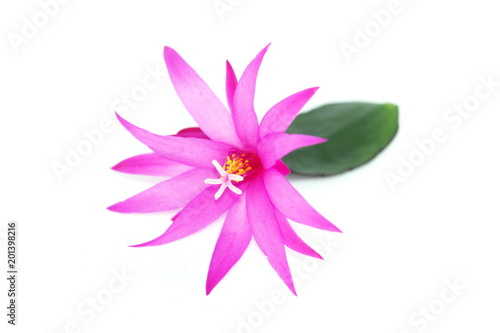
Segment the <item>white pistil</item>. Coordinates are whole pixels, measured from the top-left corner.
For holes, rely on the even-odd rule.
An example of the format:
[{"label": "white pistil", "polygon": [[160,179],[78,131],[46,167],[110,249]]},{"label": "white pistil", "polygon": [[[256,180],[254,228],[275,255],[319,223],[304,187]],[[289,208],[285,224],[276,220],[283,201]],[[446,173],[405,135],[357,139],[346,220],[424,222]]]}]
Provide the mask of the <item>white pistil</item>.
[{"label": "white pistil", "polygon": [[217,161],[213,159],[212,163],[220,174],[221,178],[217,179],[206,179],[204,182],[205,184],[220,185],[220,189],[216,192],[215,197],[216,200],[220,198],[224,192],[227,187],[232,191],[238,195],[242,193],[241,189],[238,188],[233,185],[232,181],[241,181],[245,178],[243,176],[227,173]]}]

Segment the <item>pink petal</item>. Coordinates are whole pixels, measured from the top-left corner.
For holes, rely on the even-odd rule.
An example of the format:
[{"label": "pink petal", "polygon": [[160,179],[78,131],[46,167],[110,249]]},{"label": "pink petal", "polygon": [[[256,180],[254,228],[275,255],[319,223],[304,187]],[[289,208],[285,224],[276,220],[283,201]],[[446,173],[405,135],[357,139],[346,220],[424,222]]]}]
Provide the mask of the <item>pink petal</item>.
[{"label": "pink petal", "polygon": [[274,168],[279,171],[282,175],[286,176],[286,175],[290,174],[290,170],[285,163],[281,160],[277,160],[275,165]]},{"label": "pink petal", "polygon": [[265,171],[263,176],[265,185],[270,198],[275,208],[287,218],[301,224],[308,225],[320,229],[337,232],[341,231],[329,221],[321,215],[312,207],[308,203],[286,179],[276,169],[270,169]]},{"label": "pink petal", "polygon": [[134,174],[156,176],[163,176],[172,177],[192,169],[192,167],[177,163],[167,159],[155,153],[150,153],[146,154],[143,154],[131,157],[120,162],[111,168],[114,170],[125,173]]},{"label": "pink petal", "polygon": [[295,296],[296,293],[285,253],[284,243],[275,214],[275,210],[268,196],[261,176],[259,175],[254,179],[252,184],[247,191],[247,213],[248,219],[252,233],[259,247],[266,256],[271,265]]},{"label": "pink petal", "polygon": [[293,229],[288,221],[284,218],[282,214],[278,212],[276,212],[277,219],[283,238],[285,245],[291,249],[302,254],[306,255],[320,259],[324,259],[318,253],[304,242],[296,233]]},{"label": "pink petal", "polygon": [[259,156],[264,169],[267,169],[275,165],[277,160],[294,150],[304,147],[321,143],[328,141],[322,138],[306,135],[299,134],[273,133],[275,134],[270,134],[260,140],[257,147]]},{"label": "pink petal", "polygon": [[233,121],[227,109],[220,100],[203,80],[199,76],[184,60],[174,49],[165,46],[164,53],[164,57],[169,74],[174,87],[180,99],[188,111],[206,135],[212,140],[234,145],[240,147],[240,141],[236,133]]},{"label": "pink petal", "polygon": [[169,228],[160,236],[150,241],[136,245],[133,247],[154,246],[163,245],[190,235],[204,228],[210,224],[230,208],[241,197],[230,191],[225,191],[223,195],[216,201],[213,196],[218,189],[218,186],[210,186],[197,196],[190,202],[177,214]]},{"label": "pink petal", "polygon": [[216,172],[208,169],[193,169],[157,184],[146,190],[121,202],[108,207],[109,210],[122,213],[145,213],[167,211],[181,208],[187,204],[209,185],[204,184],[204,179],[214,177]]},{"label": "pink petal", "polygon": [[191,128],[186,128],[179,131],[176,135],[176,136],[185,137],[194,137],[199,138],[208,139],[208,138],[204,132],[198,127],[189,127]]},{"label": "pink petal", "polygon": [[269,134],[276,133],[281,133],[285,132],[301,109],[314,94],[317,91],[318,87],[314,87],[301,91],[290,96],[279,102],[270,109],[265,115],[261,122],[259,129],[261,138]]},{"label": "pink petal", "polygon": [[231,147],[225,144],[205,139],[195,138],[188,138],[173,136],[164,136],[153,134],[130,123],[124,119],[118,114],[116,114],[119,120],[126,129],[136,138],[147,146],[156,153],[172,161],[191,166],[205,168],[213,168],[212,164],[212,160],[225,160],[228,151]]},{"label": "pink petal", "polygon": [[270,44],[268,44],[252,61],[247,67],[243,73],[237,85],[233,100],[233,117],[236,130],[244,146],[255,146],[259,136],[258,129],[258,122],[254,107],[254,101],[256,81],[259,68],[263,58]]},{"label": "pink petal", "polygon": [[226,61],[226,94],[229,108],[232,112],[233,108],[233,99],[234,95],[238,82],[236,75],[229,61]]},{"label": "pink petal", "polygon": [[206,286],[207,296],[232,267],[241,257],[250,242],[252,236],[250,228],[248,224],[246,213],[246,205],[245,194],[242,195],[241,199],[236,202],[229,210],[213,253],[208,274]]}]

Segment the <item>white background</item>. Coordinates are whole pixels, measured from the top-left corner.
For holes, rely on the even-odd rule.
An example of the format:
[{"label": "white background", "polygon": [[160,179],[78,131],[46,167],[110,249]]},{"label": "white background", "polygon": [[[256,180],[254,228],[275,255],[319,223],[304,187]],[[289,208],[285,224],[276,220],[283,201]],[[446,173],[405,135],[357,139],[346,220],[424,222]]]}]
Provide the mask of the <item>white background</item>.
[{"label": "white background", "polygon": [[[1,2],[0,11],[2,42],[0,69],[1,98],[0,231],[4,233],[8,220],[19,221],[18,326],[6,325],[7,281],[0,283],[1,331],[16,332],[239,332],[498,332],[500,304],[498,173],[500,87],[496,87],[460,124],[444,120],[447,110],[473,96],[482,76],[500,82],[498,33],[500,26],[497,8],[488,0],[464,1],[401,0],[399,12],[348,60],[340,49],[341,42],[353,44],[357,28],[362,29],[375,18],[369,13],[387,8],[390,1],[295,1],[233,0],[232,10],[219,15],[211,0],[183,1],[71,1],[63,5],[38,32],[16,48],[9,39],[15,34],[21,36],[25,17],[30,21],[42,10],[38,1]],[[118,125],[113,115],[112,103],[142,84],[148,68],[163,68],[163,45],[172,46],[194,67],[220,97],[224,98],[225,60],[230,58],[238,75],[261,48],[273,42],[263,62],[257,85],[256,106],[259,116],[281,98],[312,85],[321,87],[305,110],[331,102],[356,100],[394,103],[400,106],[400,129],[393,143],[368,165],[342,175],[328,178],[289,178],[314,207],[344,231],[339,235],[296,226],[301,236],[327,258],[321,262],[288,252],[298,288],[298,298],[290,293],[253,242],[240,261],[207,298],[204,288],[209,261],[221,226],[220,221],[186,239],[164,246],[139,249],[126,247],[156,237],[167,228],[172,213],[129,215],[109,212],[105,208],[161,180],[120,174],[109,169],[118,161],[148,150]],[[169,80],[165,79],[125,116],[134,123],[153,132],[167,134],[195,124],[178,99]],[[60,181],[53,169],[53,162],[65,163],[68,147],[74,149],[86,139],[82,131],[96,130],[103,119],[111,119],[114,128]],[[438,127],[447,137],[392,191],[385,178],[387,171],[397,174],[401,159],[418,158],[416,141],[428,139]],[[131,277],[124,287],[114,280],[113,272],[124,272]],[[87,302],[95,296],[106,304],[93,313]],[[6,271],[6,242],[1,240],[2,271]],[[446,284],[457,283],[467,289],[453,293]],[[112,294],[106,290],[110,283],[121,291]],[[430,307],[430,320],[418,314]],[[281,295],[277,302],[270,305],[272,293]],[[333,241],[333,248],[319,245]]]}]

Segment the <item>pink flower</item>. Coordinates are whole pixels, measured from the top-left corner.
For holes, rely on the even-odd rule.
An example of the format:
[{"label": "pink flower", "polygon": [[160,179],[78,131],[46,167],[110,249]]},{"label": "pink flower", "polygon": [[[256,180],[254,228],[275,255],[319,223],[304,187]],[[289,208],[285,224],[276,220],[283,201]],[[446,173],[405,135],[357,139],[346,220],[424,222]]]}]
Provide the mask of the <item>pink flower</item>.
[{"label": "pink flower", "polygon": [[112,211],[124,213],[146,213],[180,209],[169,228],[160,236],[136,247],[161,245],[183,238],[204,228],[227,211],[222,229],[214,250],[207,277],[206,292],[210,292],[241,257],[253,237],[271,265],[292,292],[296,294],[286,256],[285,246],[300,253],[321,259],[320,255],[302,241],[292,228],[288,220],[325,230],[337,232],[341,231],[311,207],[284,177],[289,171],[281,158],[295,149],[325,142],[321,137],[284,133],[299,111],[318,88],[310,88],[289,96],[272,107],[259,124],[254,108],[254,98],[257,74],[268,45],[251,61],[238,81],[231,65],[227,61],[226,93],[230,112],[208,86],[174,49],[165,46],[164,56],[169,74],[178,96],[200,127],[183,130],[176,135],[166,136],[154,134],[131,124],[117,114],[119,121],[134,137],[149,147],[153,153],[134,156],[119,163],[112,169],[126,173],[172,177],[132,197],[109,207]]}]

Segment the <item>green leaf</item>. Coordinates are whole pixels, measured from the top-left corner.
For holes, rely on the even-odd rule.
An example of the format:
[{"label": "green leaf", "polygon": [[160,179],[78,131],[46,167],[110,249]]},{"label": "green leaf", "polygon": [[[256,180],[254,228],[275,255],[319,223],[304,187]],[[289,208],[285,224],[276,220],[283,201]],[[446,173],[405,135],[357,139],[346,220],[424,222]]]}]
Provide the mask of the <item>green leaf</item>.
[{"label": "green leaf", "polygon": [[285,156],[283,160],[293,172],[308,175],[331,175],[350,170],[371,160],[392,141],[398,129],[398,106],[393,104],[380,104],[354,102],[346,103],[327,104],[309,112],[298,115],[286,132],[312,135],[328,139],[326,143],[299,149]]}]

